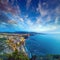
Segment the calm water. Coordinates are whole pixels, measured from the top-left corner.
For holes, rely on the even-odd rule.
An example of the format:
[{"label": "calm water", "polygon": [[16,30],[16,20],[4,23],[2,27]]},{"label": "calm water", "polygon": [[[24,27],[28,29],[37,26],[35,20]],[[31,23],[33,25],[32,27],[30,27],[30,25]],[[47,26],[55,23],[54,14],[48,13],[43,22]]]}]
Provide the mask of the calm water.
[{"label": "calm water", "polygon": [[60,34],[47,34],[43,35],[39,34],[37,34],[33,36],[28,37],[30,38],[26,40],[26,46],[29,52],[31,52],[31,54],[37,54],[35,55],[46,54],[60,54]]}]

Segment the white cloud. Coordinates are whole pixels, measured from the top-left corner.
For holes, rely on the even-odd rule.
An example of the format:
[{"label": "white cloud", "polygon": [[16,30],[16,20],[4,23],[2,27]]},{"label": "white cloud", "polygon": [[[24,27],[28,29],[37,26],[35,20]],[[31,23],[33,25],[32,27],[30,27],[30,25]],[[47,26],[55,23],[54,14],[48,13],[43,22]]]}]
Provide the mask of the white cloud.
[{"label": "white cloud", "polygon": [[43,17],[39,16],[40,17],[36,17],[36,24],[42,24],[43,25],[50,22],[51,20],[51,16],[49,14],[44,20]]},{"label": "white cloud", "polygon": [[[60,18],[59,17],[60,17],[60,5],[56,6],[56,8],[53,9],[44,9],[44,5],[46,5],[47,8],[48,8],[48,4],[45,2],[42,5],[41,3],[38,3],[38,6],[36,10],[37,10],[37,12],[39,12],[41,16],[40,17],[41,19],[39,20],[39,18],[38,18],[37,22],[39,22],[40,23],[41,22],[42,24],[51,23],[51,20],[53,24],[58,24]],[[45,19],[43,19],[45,17]],[[44,21],[41,20],[44,20]],[[45,17],[46,16],[46,17]],[[53,21],[54,20],[54,21]],[[42,22],[41,21],[42,21]],[[55,22],[54,21],[55,21]],[[43,23],[42,22],[43,22]],[[49,25],[49,24],[48,25]]]},{"label": "white cloud", "polygon": [[58,22],[58,17],[56,17],[55,22],[56,25]]},{"label": "white cloud", "polygon": [[55,20],[55,24],[59,25],[57,24],[60,23],[59,19],[60,21],[60,17],[58,15]]},{"label": "white cloud", "polygon": [[38,4],[38,8],[36,10],[42,15],[40,16],[44,16],[48,14],[48,10],[44,10],[41,4],[39,2]]},{"label": "white cloud", "polygon": [[27,25],[32,27],[33,23],[29,18],[26,22],[27,24]]},{"label": "white cloud", "polygon": [[39,15],[39,17],[36,17],[36,24],[42,24],[42,19]]},{"label": "white cloud", "polygon": [[19,18],[20,21],[23,22],[24,22],[24,19],[23,18]]},{"label": "white cloud", "polygon": [[47,16],[46,21],[47,23],[51,21],[51,16]]},{"label": "white cloud", "polygon": [[17,24],[17,21],[15,20],[8,20],[8,24]]},{"label": "white cloud", "polygon": [[13,15],[12,19],[14,19],[18,22],[20,22],[24,23],[24,19],[18,15]]},{"label": "white cloud", "polygon": [[48,8],[48,3],[47,2],[43,2],[43,4],[42,5],[46,8]]},{"label": "white cloud", "polygon": [[60,15],[60,5],[55,8],[55,13],[58,15]]},{"label": "white cloud", "polygon": [[27,0],[27,1],[26,5],[27,11],[30,6],[32,0]]},{"label": "white cloud", "polygon": [[42,32],[40,33],[52,31],[56,29],[58,27],[54,26],[49,26],[51,25],[48,26],[38,25],[34,25],[32,26],[28,29],[34,32]]},{"label": "white cloud", "polygon": [[27,19],[28,17],[28,15],[25,15],[24,18]]}]

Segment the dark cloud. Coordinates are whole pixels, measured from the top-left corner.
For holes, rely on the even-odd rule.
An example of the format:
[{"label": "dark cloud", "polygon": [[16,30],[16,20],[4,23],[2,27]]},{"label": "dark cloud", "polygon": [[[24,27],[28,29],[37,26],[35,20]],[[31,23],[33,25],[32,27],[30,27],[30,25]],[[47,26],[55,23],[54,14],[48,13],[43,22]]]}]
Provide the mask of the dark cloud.
[{"label": "dark cloud", "polygon": [[[16,1],[17,2],[12,1],[11,4],[9,0],[0,0],[0,10],[2,10],[6,12],[10,12],[11,13],[16,14],[20,13],[19,5],[17,4],[13,4],[18,2]],[[14,5],[14,6],[13,7],[13,5]]]}]

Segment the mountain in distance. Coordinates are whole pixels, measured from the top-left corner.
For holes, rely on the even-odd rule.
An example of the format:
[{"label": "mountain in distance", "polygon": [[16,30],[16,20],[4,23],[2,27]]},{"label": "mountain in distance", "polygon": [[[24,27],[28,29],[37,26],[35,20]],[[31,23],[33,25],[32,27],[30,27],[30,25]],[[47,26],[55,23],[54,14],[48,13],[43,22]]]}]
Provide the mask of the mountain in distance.
[{"label": "mountain in distance", "polygon": [[36,34],[46,35],[44,34],[46,33],[43,33],[33,32],[21,31],[17,31],[13,32],[0,32],[0,33],[4,33],[15,34],[30,34],[32,36]]}]

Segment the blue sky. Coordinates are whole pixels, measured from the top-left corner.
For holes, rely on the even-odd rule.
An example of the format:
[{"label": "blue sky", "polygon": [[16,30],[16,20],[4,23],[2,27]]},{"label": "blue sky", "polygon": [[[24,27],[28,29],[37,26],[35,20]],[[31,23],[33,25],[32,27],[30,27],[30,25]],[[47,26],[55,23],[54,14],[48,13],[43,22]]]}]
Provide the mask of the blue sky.
[{"label": "blue sky", "polygon": [[24,31],[39,32],[54,32],[52,31],[56,32],[60,32],[60,0],[0,0],[0,32],[5,32],[5,31],[9,32],[20,31]]}]

